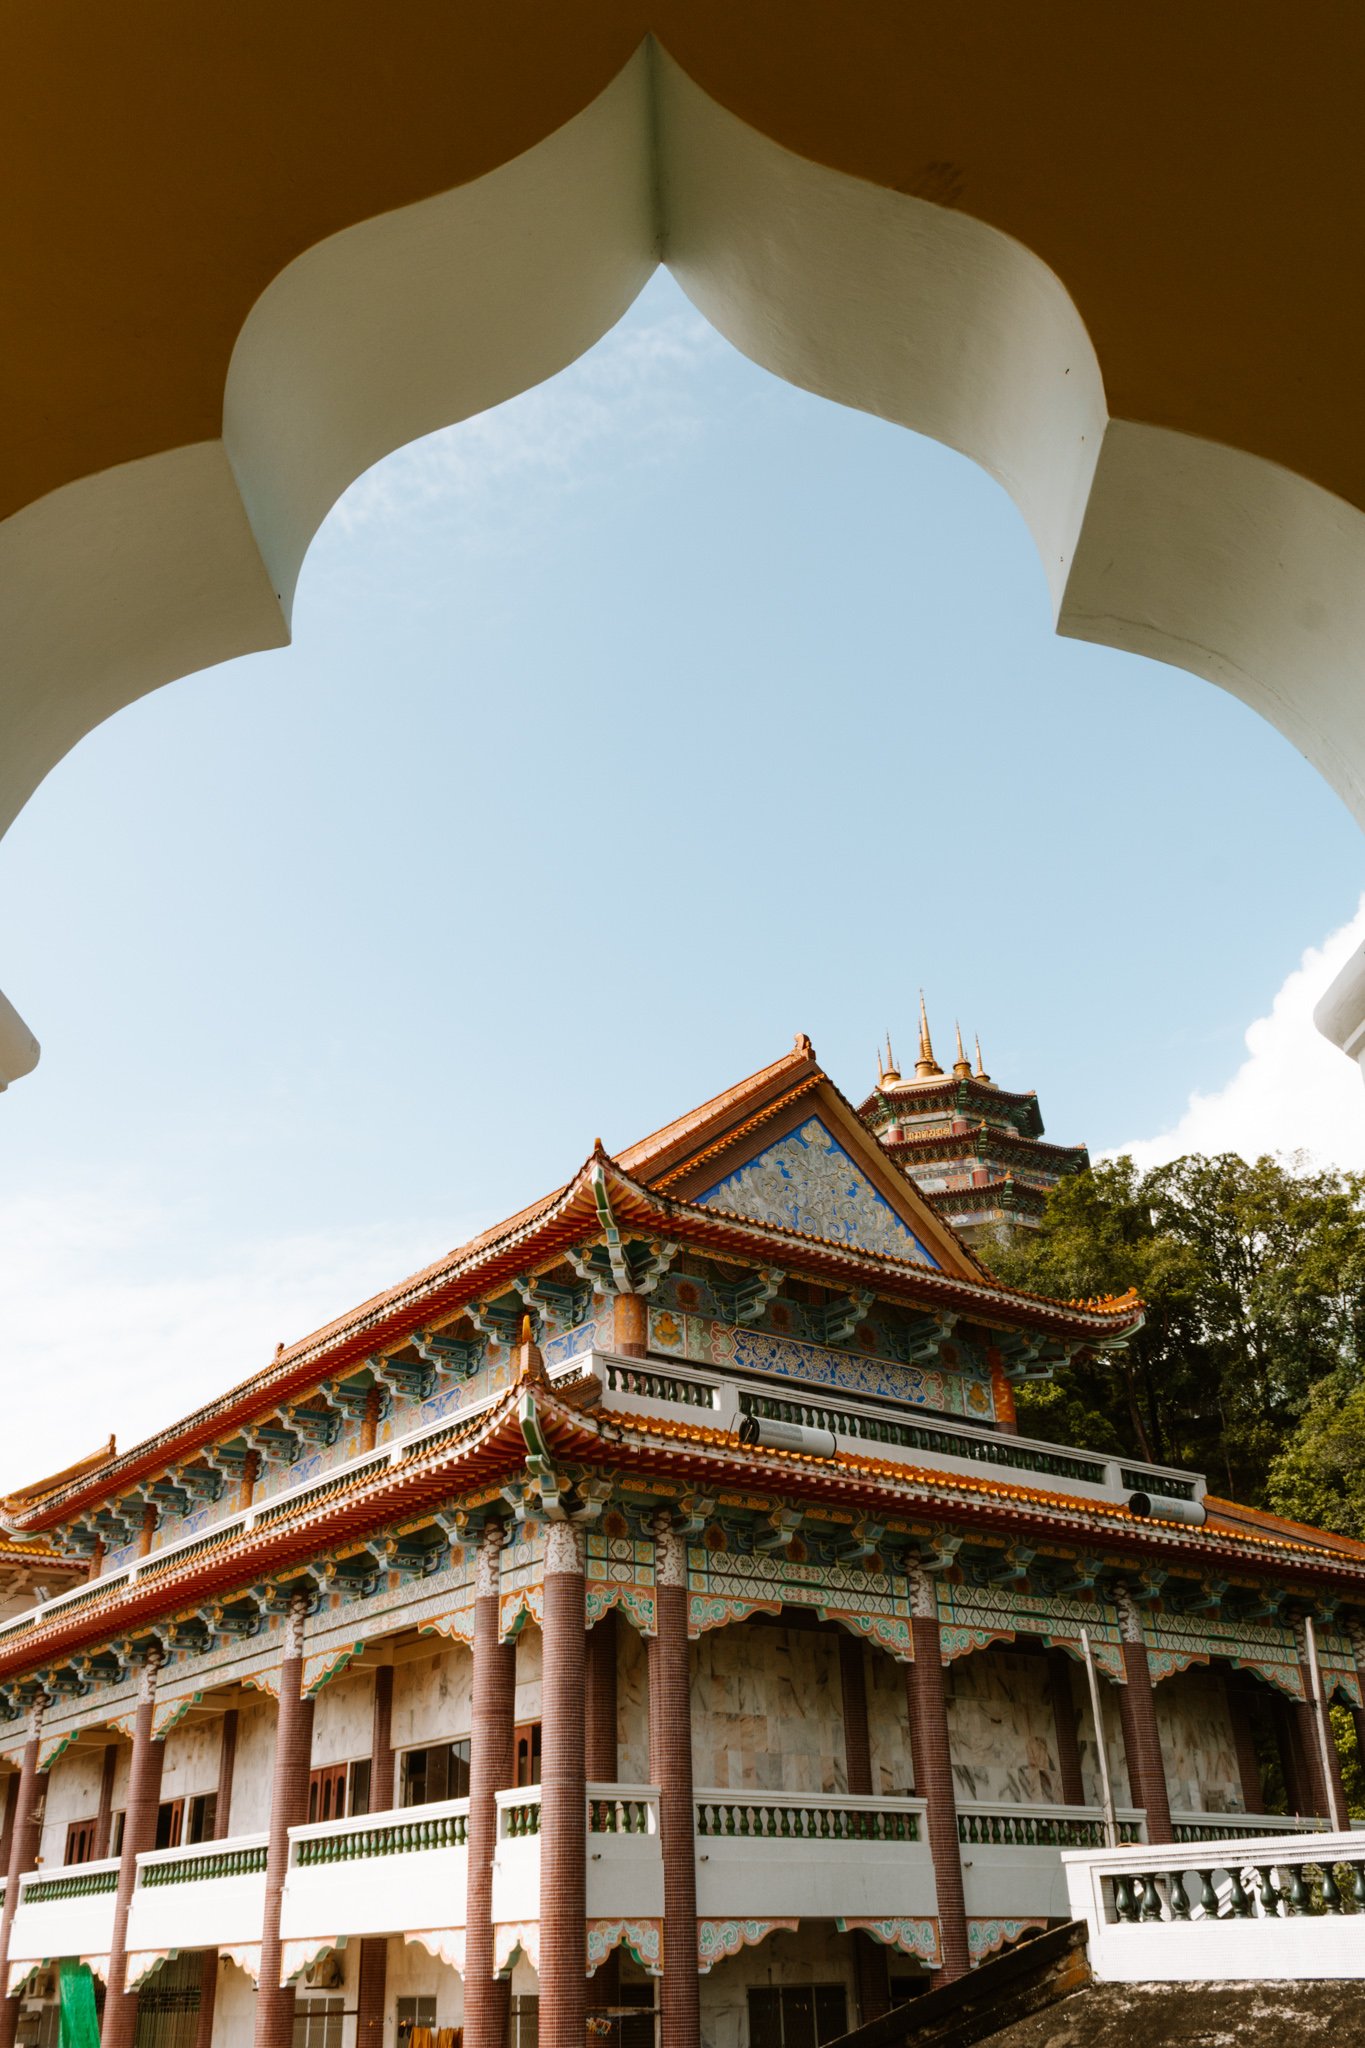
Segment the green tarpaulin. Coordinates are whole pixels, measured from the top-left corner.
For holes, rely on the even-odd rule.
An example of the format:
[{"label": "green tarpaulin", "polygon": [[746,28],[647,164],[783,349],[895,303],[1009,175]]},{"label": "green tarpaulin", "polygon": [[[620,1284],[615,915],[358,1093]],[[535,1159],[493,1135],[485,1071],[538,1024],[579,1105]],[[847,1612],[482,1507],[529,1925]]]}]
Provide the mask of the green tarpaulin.
[{"label": "green tarpaulin", "polygon": [[67,1958],[59,1966],[60,2014],[60,2048],[99,2048],[99,2031],[92,1974],[88,1965]]}]

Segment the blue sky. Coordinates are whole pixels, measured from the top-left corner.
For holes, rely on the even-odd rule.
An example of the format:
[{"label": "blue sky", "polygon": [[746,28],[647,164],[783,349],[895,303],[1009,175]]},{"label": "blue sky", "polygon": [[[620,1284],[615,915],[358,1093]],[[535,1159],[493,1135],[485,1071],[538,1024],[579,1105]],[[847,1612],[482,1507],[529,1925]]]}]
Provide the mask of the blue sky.
[{"label": "blue sky", "polygon": [[[1281,738],[1232,698],[1180,672],[1053,637],[1042,574],[1020,516],[989,478],[940,447],[781,385],[728,349],[662,275],[600,346],[551,385],[395,456],[352,487],[307,561],[289,649],[229,664],[156,693],[88,738],[41,789],[0,847],[4,987],[44,1043],[43,1064],[0,1102],[0,1326],[29,1374],[0,1484],[117,1429],[124,1442],[263,1363],[273,1348],[556,1183],[602,1138],[620,1146],[771,1058],[806,1029],[832,1075],[857,1098],[888,1026],[907,1055],[922,984],[942,1054],[958,1015],[1003,1085],[1038,1089],[1050,1134],[1099,1149],[1180,1131],[1192,1093],[1219,1103],[1248,1056],[1243,1034],[1301,990],[1279,1045],[1272,1142],[1297,1143],[1298,1074],[1321,1071],[1302,1018],[1326,971],[1296,975],[1304,951],[1356,917],[1362,878],[1358,832],[1337,799]],[[1365,1094],[1327,1051],[1331,1120],[1305,1115],[1304,1140],[1365,1165]]]}]

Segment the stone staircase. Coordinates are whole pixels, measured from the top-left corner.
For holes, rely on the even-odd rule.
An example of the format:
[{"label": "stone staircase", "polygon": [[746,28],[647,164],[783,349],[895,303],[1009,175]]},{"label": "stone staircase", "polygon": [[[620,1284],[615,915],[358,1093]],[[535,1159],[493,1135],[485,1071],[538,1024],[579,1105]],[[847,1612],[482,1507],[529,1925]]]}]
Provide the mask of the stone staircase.
[{"label": "stone staircase", "polygon": [[1085,1922],[1069,1922],[1003,1952],[956,1983],[935,1990],[850,2033],[831,2048],[989,2048],[1242,2048],[1297,2048],[1320,2043],[1331,2048],[1365,2048],[1365,1983],[1353,1981],[1122,1984],[1094,1982],[1087,1959]]}]

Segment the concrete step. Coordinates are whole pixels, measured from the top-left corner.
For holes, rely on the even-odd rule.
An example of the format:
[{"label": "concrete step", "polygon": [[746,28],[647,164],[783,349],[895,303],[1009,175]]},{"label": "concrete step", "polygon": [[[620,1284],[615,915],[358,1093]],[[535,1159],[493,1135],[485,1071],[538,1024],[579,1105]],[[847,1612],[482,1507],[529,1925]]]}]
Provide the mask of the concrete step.
[{"label": "concrete step", "polygon": [[[1320,1981],[1291,1983],[1122,1985],[1093,1983],[1066,2002],[1020,2017],[990,2033],[971,2036],[993,2048],[1243,2048],[1305,2048],[1305,2044],[1331,2044],[1331,2048],[1365,2048],[1365,1983]],[[906,2037],[919,2048],[920,2036]]]}]

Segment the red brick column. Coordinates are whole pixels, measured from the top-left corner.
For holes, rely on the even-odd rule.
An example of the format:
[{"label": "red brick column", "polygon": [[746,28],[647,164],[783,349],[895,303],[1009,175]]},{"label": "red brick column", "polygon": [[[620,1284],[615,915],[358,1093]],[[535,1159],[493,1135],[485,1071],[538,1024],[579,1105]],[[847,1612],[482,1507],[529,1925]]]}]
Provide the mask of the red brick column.
[{"label": "red brick column", "polygon": [[107,1986],[101,2034],[102,2048],[130,2048],[136,2031],[137,1991],[125,1989],[127,1924],[136,1877],[136,1856],[154,1847],[165,1747],[152,1736],[158,1659],[151,1658],[139,1673],[138,1697],[113,1920]]},{"label": "red brick column", "polygon": [[651,1778],[660,1788],[660,1831],[664,1886],[664,1924],[662,1998],[662,2048],[699,2048],[699,1983],[697,1951],[695,1818],[693,1791],[688,1603],[685,1544],[665,1511],[656,1525],[656,1633],[649,1643]]},{"label": "red brick column", "polygon": [[587,1676],[585,1754],[587,1777],[591,1782],[616,1783],[618,1769],[617,1630],[617,1610],[612,1606],[587,1635]]},{"label": "red brick column", "polygon": [[[357,2048],[379,2048],[383,2035],[387,1993],[387,1964],[388,1942],[386,1936],[361,1939],[357,1992]],[[393,1666],[383,1665],[375,1668],[370,1775],[370,1811],[385,1812],[392,1807],[394,1794],[394,1756],[392,1741]]]},{"label": "red brick column", "polygon": [[296,1997],[294,1985],[281,1985],[280,1914],[289,1853],[288,1829],[307,1821],[314,1701],[302,1691],[304,1628],[309,1603],[302,1595],[294,1597],[285,1621],[271,1803],[255,2031],[255,2048],[291,2048]]},{"label": "red brick column", "polygon": [[[232,1708],[223,1713],[220,1726],[220,1766],[215,1802],[214,1838],[221,1840],[229,1836],[239,1710]],[[211,2048],[219,1964],[218,1950],[206,1949],[201,1958],[200,2001],[196,2025],[195,2048]]]},{"label": "red brick column", "polygon": [[514,1764],[515,1646],[500,1640],[500,1586],[499,1553],[506,1536],[500,1523],[486,1525],[477,1555],[474,1618],[466,1911],[466,1960],[464,2002],[464,2048],[503,2048],[509,2013],[509,1980],[495,1977],[493,1964],[492,1869],[496,1845],[496,1792],[512,1784]]},{"label": "red brick column", "polygon": [[20,1876],[36,1866],[41,1830],[38,1775],[38,1757],[46,1698],[40,1694],[31,1711],[30,1733],[24,1749],[18,1777],[3,1907],[0,1913],[0,2048],[14,2048],[19,2011],[19,1998],[4,1995],[8,1979],[8,1953],[13,1914],[18,1901]]},{"label": "red brick column", "polygon": [[1145,1809],[1148,1842],[1169,1844],[1173,1839],[1169,1801],[1155,1713],[1154,1692],[1140,1612],[1123,1586],[1115,1589],[1119,1615],[1122,1657],[1127,1681],[1119,1695],[1130,1796],[1134,1804]]},{"label": "red brick column", "polygon": [[615,1296],[613,1316],[613,1347],[619,1354],[636,1357],[646,1357],[648,1349],[648,1320],[647,1303],[644,1297],[633,1293],[623,1293]]},{"label": "red brick column", "polygon": [[[841,1630],[838,1637],[847,1792],[856,1796],[870,1796],[873,1790],[870,1735],[867,1705],[865,1650],[862,1641]],[[864,1930],[853,1930],[852,1937],[860,2025],[883,2015],[890,2007],[889,1977],[885,1947]]]},{"label": "red brick column", "polygon": [[[940,1937],[940,1984],[965,1976],[970,1966],[956,1804],[946,1711],[940,1625],[936,1615],[916,1611],[911,1621],[914,1662],[907,1670],[917,1794],[927,1800],[926,1829],[934,1866]],[[913,1604],[925,1608],[933,1597],[931,1585],[916,1591]]]},{"label": "red brick column", "polygon": [[6,1781],[3,1823],[0,1823],[0,1870],[7,1871],[17,1809],[20,1780],[20,1773],[12,1770]]},{"label": "red brick column", "polygon": [[584,2048],[587,2009],[585,1714],[586,1670],[585,1582],[582,1544],[578,1531],[569,1522],[553,1522],[547,1527],[544,1572],[541,1821],[540,1825],[539,2040],[542,2048]]},{"label": "red brick column", "polygon": [[1049,1691],[1053,1715],[1058,1758],[1062,1803],[1079,1806],[1086,1804],[1082,1775],[1076,1711],[1071,1681],[1071,1659],[1066,1651],[1054,1648],[1047,1651]]}]

